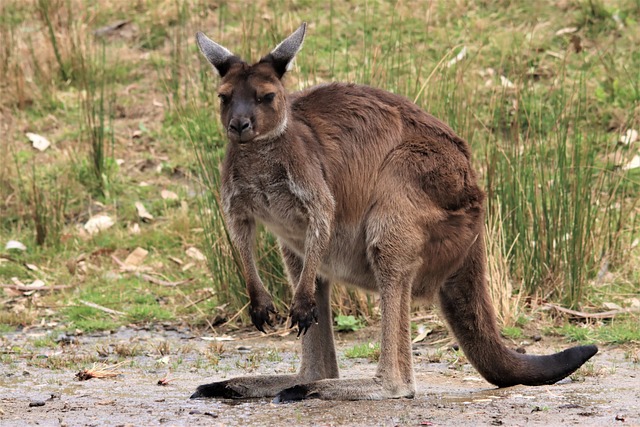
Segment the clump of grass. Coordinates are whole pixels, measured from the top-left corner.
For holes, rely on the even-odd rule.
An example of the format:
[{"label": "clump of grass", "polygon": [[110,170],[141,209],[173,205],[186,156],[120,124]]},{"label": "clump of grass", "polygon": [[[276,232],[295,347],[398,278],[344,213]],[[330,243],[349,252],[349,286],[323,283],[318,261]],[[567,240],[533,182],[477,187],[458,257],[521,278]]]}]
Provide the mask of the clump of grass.
[{"label": "clump of grass", "polygon": [[35,165],[29,178],[31,181],[31,190],[28,194],[28,205],[30,208],[30,217],[35,233],[35,241],[38,246],[46,246],[58,247],[61,243],[61,237],[66,219],[66,210],[70,195],[70,189],[65,180],[62,176],[44,176],[36,171]]},{"label": "clump of grass", "polygon": [[[57,14],[58,10],[62,8],[63,2],[61,1],[43,0],[37,0],[36,7],[38,13],[43,22],[45,23],[49,40],[51,44],[55,57],[59,67],[60,76],[63,82],[70,79],[71,75],[69,63],[63,60],[57,36],[51,18]],[[71,8],[68,8],[69,18],[71,21]]]},{"label": "clump of grass", "polygon": [[[113,155],[114,145],[113,119],[115,98],[109,83],[109,76],[105,73],[106,49],[104,41],[99,50],[94,46],[85,44],[83,40],[78,39],[74,45],[74,58],[77,82],[80,89],[80,103],[82,115],[82,137],[84,142],[89,148],[89,155],[88,162],[80,162],[80,178],[95,195],[108,198],[110,194],[111,181],[117,166]],[[82,174],[83,170],[87,170],[89,174]]]},{"label": "clump of grass", "polygon": [[344,355],[348,358],[363,358],[368,359],[373,362],[378,362],[380,355],[380,344],[376,342],[377,343],[365,343],[353,346],[345,351]]},{"label": "clump of grass", "polygon": [[[561,81],[558,85],[544,92],[530,84],[513,96],[500,95],[496,102],[493,129],[506,129],[500,122],[506,117],[513,116],[507,139],[490,132],[485,167],[487,171],[488,209],[491,214],[505,219],[503,226],[507,241],[513,242],[509,268],[512,276],[520,278],[528,294],[539,294],[559,299],[568,306],[578,306],[583,302],[588,281],[595,276],[604,257],[615,257],[623,243],[621,220],[634,207],[628,203],[628,194],[621,185],[625,176],[599,163],[596,147],[606,146],[600,134],[592,131],[584,121],[586,97],[584,85]],[[515,100],[516,109],[505,108],[507,101],[504,97]]]}]

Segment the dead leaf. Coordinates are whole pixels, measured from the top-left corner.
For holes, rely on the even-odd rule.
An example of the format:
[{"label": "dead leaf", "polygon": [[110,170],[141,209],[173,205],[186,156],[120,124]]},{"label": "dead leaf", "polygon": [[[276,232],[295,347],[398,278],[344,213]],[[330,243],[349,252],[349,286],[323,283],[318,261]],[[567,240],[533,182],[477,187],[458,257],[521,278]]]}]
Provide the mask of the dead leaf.
[{"label": "dead leaf", "polygon": [[601,305],[608,310],[621,310],[622,308],[617,304],[609,302],[605,302]]},{"label": "dead leaf", "polygon": [[227,335],[223,335],[221,336],[215,337],[211,337],[205,336],[201,337],[202,340],[209,341],[221,342],[226,341],[233,341],[236,339],[232,337]]},{"label": "dead leaf", "polygon": [[14,240],[9,240],[6,244],[5,249],[8,250],[14,249],[23,251],[27,250],[27,247],[22,243],[18,241]]},{"label": "dead leaf", "polygon": [[140,247],[138,247],[130,253],[126,258],[124,262],[129,265],[133,266],[137,266],[141,265],[145,258],[148,254],[148,251]]},{"label": "dead leaf", "polygon": [[573,33],[578,31],[578,28],[576,27],[566,27],[556,31],[555,35],[557,36],[561,36],[561,35]]},{"label": "dead leaf", "polygon": [[432,331],[432,329],[426,329],[423,327],[420,328],[423,329],[412,341],[412,343],[417,343],[423,341]]},{"label": "dead leaf", "polygon": [[36,279],[30,284],[26,285],[27,288],[34,289],[38,289],[44,287],[45,287],[45,283],[41,280],[40,279]]},{"label": "dead leaf", "polygon": [[105,230],[113,226],[115,223],[113,219],[106,215],[97,215],[90,218],[84,225],[84,229],[90,234],[96,234],[101,231]]},{"label": "dead leaf", "polygon": [[463,47],[458,54],[447,63],[447,67],[449,68],[464,59],[467,53],[467,48],[468,47],[464,46]]},{"label": "dead leaf", "polygon": [[166,200],[178,200],[179,198],[177,194],[171,191],[167,190],[162,190],[161,193],[161,197]]},{"label": "dead leaf", "polygon": [[100,28],[94,31],[94,35],[98,37],[103,37],[110,34],[114,33],[126,26],[130,21],[126,20],[121,20],[114,23]]},{"label": "dead leaf", "polygon": [[138,215],[140,219],[146,222],[152,221],[154,217],[149,213],[141,202],[136,202],[135,205]]},{"label": "dead leaf", "polygon": [[132,234],[140,234],[140,227],[138,223],[134,223],[128,227],[129,231]]},{"label": "dead leaf", "polygon": [[36,265],[27,263],[25,263],[26,268],[32,271],[39,271],[39,269]]},{"label": "dead leaf", "polygon": [[502,87],[510,89],[513,88],[515,88],[515,84],[508,79],[508,78],[503,75],[501,75],[500,78]]},{"label": "dead leaf", "polygon": [[51,145],[50,141],[46,138],[40,135],[33,133],[27,132],[26,134],[27,138],[31,141],[33,147],[40,151],[44,151]]},{"label": "dead leaf", "polygon": [[640,167],[640,155],[635,155],[630,162],[623,166],[622,169],[625,170],[629,170],[633,169],[638,168]]},{"label": "dead leaf", "polygon": [[633,129],[627,129],[627,130],[624,135],[621,136],[619,142],[625,145],[629,145],[637,141],[639,135],[637,130]]},{"label": "dead leaf", "polygon": [[199,261],[206,261],[206,258],[204,254],[198,249],[194,247],[191,247],[186,250],[186,254],[193,259]]}]

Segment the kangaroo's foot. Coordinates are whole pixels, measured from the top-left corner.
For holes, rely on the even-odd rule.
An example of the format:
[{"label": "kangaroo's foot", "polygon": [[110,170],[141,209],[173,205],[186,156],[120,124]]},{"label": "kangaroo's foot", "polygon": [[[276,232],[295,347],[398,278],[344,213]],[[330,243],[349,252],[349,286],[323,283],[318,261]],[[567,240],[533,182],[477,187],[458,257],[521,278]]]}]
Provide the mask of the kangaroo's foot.
[{"label": "kangaroo's foot", "polygon": [[259,375],[261,376],[243,377],[238,377],[223,381],[200,385],[191,396],[191,399],[198,398],[224,398],[231,399],[254,398],[272,397],[282,390],[293,386],[302,380],[298,375]]},{"label": "kangaroo's foot", "polygon": [[369,379],[327,379],[305,384],[299,384],[280,391],[273,400],[274,403],[280,403],[296,401],[311,398],[317,398],[327,400],[378,400],[396,398],[413,398],[415,394],[415,389],[413,384],[389,384],[383,385],[382,379],[378,378],[373,378]]}]

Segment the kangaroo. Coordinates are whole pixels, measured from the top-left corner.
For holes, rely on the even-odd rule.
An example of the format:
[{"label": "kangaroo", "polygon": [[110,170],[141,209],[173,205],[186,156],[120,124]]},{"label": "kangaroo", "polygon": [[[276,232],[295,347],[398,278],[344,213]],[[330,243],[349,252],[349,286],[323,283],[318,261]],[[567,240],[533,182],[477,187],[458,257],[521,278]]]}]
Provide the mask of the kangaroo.
[{"label": "kangaroo", "polygon": [[[221,168],[221,202],[231,238],[241,258],[248,295],[252,322],[262,333],[275,311],[270,295],[259,278],[253,254],[256,222],[262,223],[277,236],[287,274],[294,291],[289,317],[301,336],[302,356],[298,374],[245,376],[199,386],[191,397],[238,398],[275,397],[275,403],[312,398],[339,400],[412,398],[415,394],[410,331],[410,303],[435,301],[470,362],[487,381],[499,387],[552,384],[571,374],[599,350],[593,345],[573,347],[555,354],[540,356],[519,354],[503,345],[487,288],[484,237],[484,195],[472,166],[469,146],[451,128],[401,96],[368,86],[339,83],[324,84],[288,95],[281,81],[302,46],[307,27],[305,23],[253,66],[199,32],[196,36],[198,47],[219,75],[220,118],[229,141]],[[381,324],[381,354],[374,378],[340,379],[333,336],[330,297],[332,281],[347,284],[380,294]]]}]

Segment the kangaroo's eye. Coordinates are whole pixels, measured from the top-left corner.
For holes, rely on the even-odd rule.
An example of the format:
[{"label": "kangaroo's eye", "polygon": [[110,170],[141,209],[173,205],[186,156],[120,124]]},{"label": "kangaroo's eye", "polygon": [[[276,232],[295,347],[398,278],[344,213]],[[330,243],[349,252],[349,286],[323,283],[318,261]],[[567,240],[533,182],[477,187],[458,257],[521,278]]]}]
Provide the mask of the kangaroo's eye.
[{"label": "kangaroo's eye", "polygon": [[219,94],[218,97],[219,98],[221,103],[223,104],[227,104],[229,100],[229,96],[225,94]]},{"label": "kangaroo's eye", "polygon": [[263,96],[264,97],[258,98],[258,103],[260,103],[264,102],[269,103],[273,101],[275,97],[275,93],[268,93]]}]

